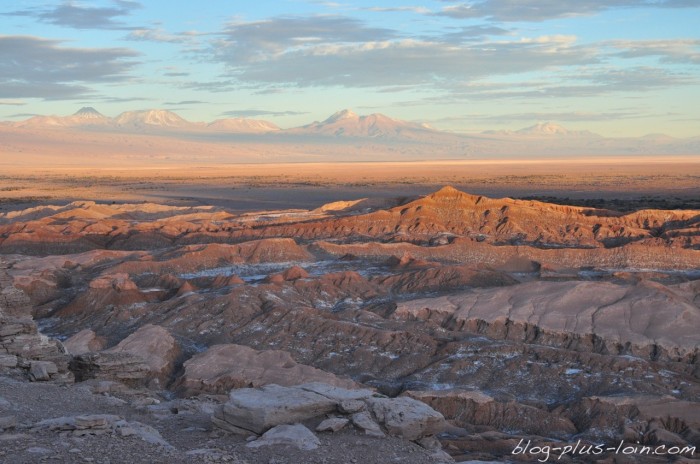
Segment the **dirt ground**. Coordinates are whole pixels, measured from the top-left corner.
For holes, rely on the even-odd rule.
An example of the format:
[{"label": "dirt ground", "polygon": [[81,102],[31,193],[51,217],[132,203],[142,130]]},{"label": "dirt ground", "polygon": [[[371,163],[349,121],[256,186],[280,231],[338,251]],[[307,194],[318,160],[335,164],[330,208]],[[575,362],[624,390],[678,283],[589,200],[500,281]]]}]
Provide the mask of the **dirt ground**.
[{"label": "dirt ground", "polygon": [[165,167],[103,168],[6,168],[0,176],[0,211],[15,210],[38,204],[61,204],[76,200],[93,200],[101,202],[152,202],[181,205],[213,205],[236,211],[302,208],[312,209],[331,201],[424,195],[448,184],[466,192],[494,197],[536,198],[554,202],[620,209],[652,208],[656,209],[697,208],[700,195],[700,158],[664,158],[620,158],[581,160],[387,162],[369,163],[326,163],[238,164],[199,166],[173,165]]}]

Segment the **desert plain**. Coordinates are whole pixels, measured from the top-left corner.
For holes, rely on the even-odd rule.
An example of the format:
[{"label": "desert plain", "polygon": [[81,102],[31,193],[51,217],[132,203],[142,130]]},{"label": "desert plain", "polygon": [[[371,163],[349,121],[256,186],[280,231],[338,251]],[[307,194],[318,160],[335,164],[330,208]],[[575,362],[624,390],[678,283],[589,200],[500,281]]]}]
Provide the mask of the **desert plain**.
[{"label": "desert plain", "polygon": [[[141,162],[125,167],[8,164],[0,177],[0,245],[3,329],[1,333],[3,456],[17,462],[81,459],[103,463],[122,455],[137,462],[251,462],[415,462],[532,461],[545,455],[516,452],[522,442],[557,448],[576,443],[606,446],[599,456],[571,451],[557,453],[560,462],[618,462],[617,445],[671,449],[677,454],[650,455],[636,449],[623,462],[662,462],[689,458],[700,441],[700,336],[700,161],[691,156],[605,158],[339,162],[181,164]],[[38,412],[32,403],[51,400]],[[284,429],[300,422],[306,431]]]}]

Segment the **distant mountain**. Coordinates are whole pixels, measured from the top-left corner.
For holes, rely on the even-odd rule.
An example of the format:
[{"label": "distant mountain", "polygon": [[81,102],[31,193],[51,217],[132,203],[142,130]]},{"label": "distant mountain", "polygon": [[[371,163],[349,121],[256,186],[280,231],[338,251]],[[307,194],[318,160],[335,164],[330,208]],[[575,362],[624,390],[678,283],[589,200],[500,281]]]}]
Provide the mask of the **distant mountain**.
[{"label": "distant mountain", "polygon": [[206,125],[206,129],[231,133],[263,133],[281,130],[278,126],[268,121],[242,118],[226,118],[216,120]]},{"label": "distant mountain", "polygon": [[103,119],[107,118],[94,108],[92,107],[83,107],[77,111],[73,116],[80,118],[84,120],[96,120]]},{"label": "distant mountain", "polygon": [[377,137],[388,138],[400,137],[415,138],[419,134],[438,133],[440,132],[423,125],[405,121],[396,120],[382,114],[377,113],[365,116],[360,116],[348,109],[344,109],[335,113],[323,121],[317,122],[286,131],[311,135],[320,135],[340,137]]},{"label": "distant mountain", "polygon": [[[564,156],[700,154],[700,138],[676,138],[654,133],[643,137],[603,137],[588,131],[573,131],[552,122],[540,123],[515,131],[486,131],[479,134],[456,133],[437,130],[423,124],[395,119],[379,113],[361,116],[348,109],[338,111],[322,121],[284,130],[269,121],[239,118],[220,119],[210,123],[190,122],[172,111],[157,109],[124,112],[115,118],[106,117],[93,107],[83,107],[70,116],[35,116],[23,121],[0,124],[5,134],[14,129],[19,139],[36,140],[43,132],[66,131],[70,139],[77,141],[79,132],[89,132],[92,138],[98,132],[166,136],[175,140],[194,140],[204,143],[218,143],[234,141],[240,146],[250,141],[257,151],[264,144],[270,144],[271,153],[281,147],[294,147],[293,151],[302,158],[313,153],[334,157],[341,152],[357,151],[357,155],[347,158],[354,160],[364,157],[371,159],[383,156],[393,159],[423,159],[428,156],[449,159],[487,159],[493,157],[553,157]],[[280,152],[286,156],[291,150],[284,149]]]},{"label": "distant mountain", "polygon": [[115,124],[121,128],[137,129],[164,128],[181,128],[197,126],[197,124],[189,122],[177,114],[168,110],[158,109],[152,110],[128,111],[120,114],[114,120]]},{"label": "distant mountain", "polygon": [[599,138],[599,135],[588,131],[572,131],[558,124],[550,122],[546,122],[542,123],[538,123],[534,125],[514,131],[505,130],[495,131],[485,131],[484,134],[493,135],[501,135],[511,137],[582,137]]},{"label": "distant mountain", "polygon": [[106,126],[110,124],[112,120],[91,107],[83,107],[71,116],[35,116],[23,121],[14,124],[15,127],[37,128],[46,127],[66,127],[89,126]]}]

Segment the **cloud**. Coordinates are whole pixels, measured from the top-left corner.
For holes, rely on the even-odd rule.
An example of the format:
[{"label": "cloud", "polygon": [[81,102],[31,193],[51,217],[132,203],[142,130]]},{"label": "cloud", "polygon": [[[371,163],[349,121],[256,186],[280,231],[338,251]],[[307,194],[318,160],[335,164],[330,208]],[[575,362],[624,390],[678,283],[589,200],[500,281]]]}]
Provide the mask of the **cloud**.
[{"label": "cloud", "polygon": [[468,2],[460,2],[453,5],[446,6],[434,14],[458,19],[481,18],[487,18],[491,20],[519,22],[524,21],[541,21],[552,19],[594,14],[606,10],[614,8],[637,8],[641,7],[662,8],[683,8],[700,7],[698,3],[691,0],[580,0],[573,1],[548,0],[479,0]]},{"label": "cloud", "polygon": [[209,102],[197,100],[183,100],[185,101],[171,102],[166,102],[163,104],[172,106],[181,105],[187,105],[204,104],[208,104]]},{"label": "cloud", "polygon": [[607,42],[608,45],[621,50],[613,55],[618,57],[627,58],[652,57],[658,57],[662,63],[675,64],[700,64],[700,40],[696,39],[677,39],[675,40],[668,40],[624,41],[622,40]]},{"label": "cloud", "polygon": [[[699,83],[699,79],[692,74],[678,73],[661,68],[640,66],[628,68],[581,67],[574,72],[560,75],[550,80],[500,83],[488,82],[464,83],[456,85],[449,94],[453,102],[481,100],[492,101],[510,99],[532,99],[596,97],[613,94],[630,93],[642,94],[649,91]],[[444,97],[427,99],[423,104],[444,101]]]},{"label": "cloud", "polygon": [[535,112],[489,115],[481,114],[467,115],[451,118],[444,118],[434,122],[460,121],[515,121],[557,121],[578,122],[605,121],[623,119],[635,119],[649,117],[637,111],[623,111],[601,112],[597,113],[593,112]]},{"label": "cloud", "polygon": [[308,112],[292,111],[274,111],[254,109],[248,109],[246,110],[234,110],[221,113],[222,116],[239,117],[250,117],[271,116],[275,117],[290,116],[294,116],[308,114]]},{"label": "cloud", "polygon": [[229,23],[223,33],[223,39],[214,42],[214,54],[219,59],[228,63],[260,61],[291,50],[299,50],[321,44],[360,43],[371,41],[386,40],[396,37],[396,33],[388,29],[367,27],[360,20],[338,16],[324,16],[309,17],[279,17],[261,21]]},{"label": "cloud", "polygon": [[468,41],[482,40],[486,37],[491,36],[501,36],[514,34],[510,30],[495,26],[489,25],[470,25],[452,29],[452,32],[448,32],[436,38],[442,41],[453,43],[462,43]]},{"label": "cloud", "polygon": [[380,12],[412,12],[422,14],[428,14],[432,11],[427,8],[419,6],[401,6],[397,7],[375,7],[363,8],[367,11]]},{"label": "cloud", "polygon": [[26,102],[18,100],[0,100],[0,106],[21,106],[26,105]]},{"label": "cloud", "polygon": [[0,98],[24,98],[67,99],[81,97],[93,93],[90,84],[125,81],[135,62],[130,59],[138,55],[135,51],[122,48],[71,48],[61,46],[61,41],[28,36],[0,36]]},{"label": "cloud", "polygon": [[154,101],[154,99],[145,97],[113,97],[103,96],[97,98],[101,101],[111,103],[126,103],[144,101]]},{"label": "cloud", "polygon": [[8,117],[13,119],[20,118],[30,118],[35,116],[39,116],[39,114],[37,113],[17,113],[9,115],[8,116]]},{"label": "cloud", "polygon": [[181,43],[188,39],[188,37],[181,36],[170,34],[159,28],[140,28],[132,31],[126,36],[126,40],[139,41],[149,41],[169,43]]},{"label": "cloud", "polygon": [[119,0],[113,0],[110,7],[86,6],[74,1],[63,1],[60,5],[47,9],[28,9],[7,13],[7,15],[34,17],[46,23],[78,29],[123,29],[127,28],[123,22],[116,20],[116,18],[127,16],[135,9],[141,8],[141,4],[135,1]]},{"label": "cloud", "polygon": [[[365,87],[384,87],[432,85],[442,87],[453,82],[481,78],[485,76],[543,70],[553,67],[597,63],[596,51],[589,47],[576,46],[574,38],[566,36],[548,36],[525,40],[483,41],[476,43],[463,43],[455,37],[428,39],[405,39],[394,31],[367,27],[357,20],[335,16],[322,16],[309,18],[274,18],[269,20],[229,25],[222,38],[215,41],[210,52],[212,59],[227,65],[229,79],[243,83],[251,83],[262,87],[280,84],[299,87],[324,86]],[[507,32],[503,28],[464,28],[456,32],[460,36]]]},{"label": "cloud", "polygon": [[198,38],[207,34],[194,31],[186,31],[175,34],[169,33],[161,28],[151,28],[144,27],[133,29],[125,38],[126,40],[137,41],[147,41],[165,43],[172,43],[179,44],[184,43],[195,44]]}]

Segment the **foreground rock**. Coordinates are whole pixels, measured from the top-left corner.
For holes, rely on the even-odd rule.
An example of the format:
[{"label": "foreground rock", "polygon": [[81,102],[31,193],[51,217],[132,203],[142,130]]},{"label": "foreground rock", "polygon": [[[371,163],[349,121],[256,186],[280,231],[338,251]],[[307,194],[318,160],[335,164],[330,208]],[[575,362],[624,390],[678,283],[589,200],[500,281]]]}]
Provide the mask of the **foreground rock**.
[{"label": "foreground rock", "polygon": [[214,414],[214,423],[220,427],[229,429],[246,431],[261,434],[273,427],[285,424],[291,424],[322,416],[335,410],[337,404],[334,400],[300,388],[268,385],[258,389],[242,389],[232,390],[229,396],[229,401]]},{"label": "foreground rock", "polygon": [[14,287],[7,273],[4,261],[0,259],[0,368],[23,368],[32,381],[44,381],[55,380],[65,382],[72,382],[73,376],[68,370],[68,363],[70,358],[60,341],[48,337],[40,333],[30,314],[28,297],[20,290]]},{"label": "foreground rock", "polygon": [[44,431],[57,432],[79,437],[89,435],[98,435],[106,433],[116,434],[123,437],[128,436],[136,436],[147,442],[165,447],[173,450],[173,447],[163,439],[158,431],[154,428],[138,422],[129,422],[118,416],[105,414],[96,414],[94,415],[85,415],[69,417],[62,417],[42,420],[31,427],[31,431]]},{"label": "foreground rock", "polygon": [[[293,387],[270,385],[257,389],[240,389],[231,391],[228,402],[214,414],[213,421],[217,426],[232,431],[242,433],[250,432],[261,434],[276,426],[301,422],[311,419],[322,418],[331,413],[342,416],[347,410],[366,409],[349,415],[349,419],[357,426],[371,436],[382,436],[386,434],[411,440],[418,440],[441,433],[447,425],[443,416],[425,404],[409,397],[395,398],[385,398],[377,396],[370,389],[350,390],[319,383],[314,383]],[[361,402],[360,407],[346,408],[349,401]]]},{"label": "foreground rock", "polygon": [[160,384],[164,385],[173,372],[175,367],[175,362],[180,355],[181,351],[174,337],[165,328],[150,324],[141,327],[135,332],[123,340],[115,347],[105,351],[105,353],[126,353],[136,356],[141,357],[148,366],[150,373]]},{"label": "foreground rock", "polygon": [[253,448],[264,446],[271,446],[288,445],[293,446],[302,450],[310,450],[317,449],[321,444],[319,439],[307,428],[299,423],[292,425],[279,425],[272,428],[267,431],[258,439],[249,443],[247,446]]},{"label": "foreground rock", "polygon": [[339,387],[350,388],[358,387],[355,382],[312,367],[296,363],[289,353],[281,350],[270,350],[260,351],[241,345],[228,344],[211,346],[207,351],[196,355],[184,363],[184,373],[175,386],[186,396],[202,392],[217,393],[225,393],[234,388],[255,387],[271,384],[290,386],[313,382],[321,382]]},{"label": "foreground rock", "polygon": [[78,355],[100,351],[103,349],[106,342],[105,338],[98,336],[92,329],[83,329],[63,342],[65,349],[72,355]]},{"label": "foreground rock", "polygon": [[141,357],[128,353],[114,353],[100,352],[98,353],[88,353],[73,357],[70,363],[70,369],[74,373],[76,381],[82,382],[91,379],[113,381],[121,382],[131,387],[142,387],[146,385],[150,376],[150,368]]}]

